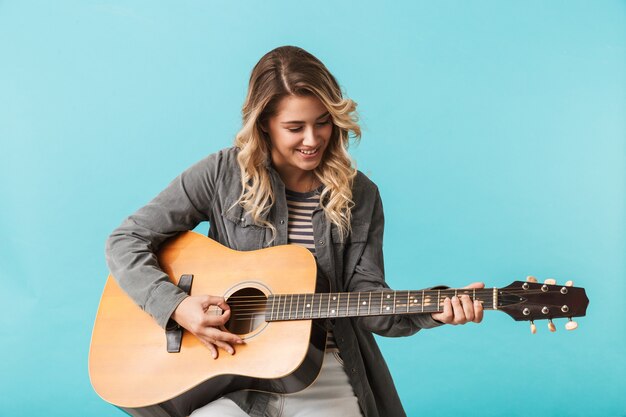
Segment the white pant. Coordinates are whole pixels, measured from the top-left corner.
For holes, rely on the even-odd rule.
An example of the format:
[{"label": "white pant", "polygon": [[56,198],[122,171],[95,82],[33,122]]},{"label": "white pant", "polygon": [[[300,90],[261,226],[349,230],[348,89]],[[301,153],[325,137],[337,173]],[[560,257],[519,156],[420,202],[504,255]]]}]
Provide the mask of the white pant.
[{"label": "white pant", "polygon": [[[319,416],[332,417],[362,417],[357,400],[344,370],[342,361],[338,353],[329,352],[325,354],[322,368],[318,377],[314,383],[302,391],[293,394],[277,395],[271,399],[271,407],[278,410],[277,417],[315,417]],[[249,417],[234,402],[226,398],[221,398],[194,411],[190,417]]]}]

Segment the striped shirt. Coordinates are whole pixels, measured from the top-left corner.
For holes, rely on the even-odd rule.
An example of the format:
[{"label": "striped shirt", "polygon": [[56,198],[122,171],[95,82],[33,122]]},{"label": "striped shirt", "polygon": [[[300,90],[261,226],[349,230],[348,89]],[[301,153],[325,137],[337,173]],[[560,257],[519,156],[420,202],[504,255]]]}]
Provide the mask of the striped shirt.
[{"label": "striped shirt", "polygon": [[[316,255],[314,237],[313,233],[312,218],[313,211],[319,206],[320,200],[320,195],[318,191],[314,191],[302,193],[289,190],[285,190],[288,210],[288,243],[300,245],[310,250],[314,256]],[[331,351],[338,352],[333,334],[329,331],[327,334],[326,351]]]}]

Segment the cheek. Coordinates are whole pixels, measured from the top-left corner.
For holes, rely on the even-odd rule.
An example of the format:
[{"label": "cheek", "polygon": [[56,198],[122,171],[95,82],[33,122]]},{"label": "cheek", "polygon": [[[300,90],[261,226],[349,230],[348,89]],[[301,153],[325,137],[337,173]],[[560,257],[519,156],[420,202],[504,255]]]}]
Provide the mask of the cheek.
[{"label": "cheek", "polygon": [[282,134],[278,134],[272,138],[272,145],[274,148],[282,153],[288,153],[292,151],[297,146],[300,141],[297,137],[289,133]]},{"label": "cheek", "polygon": [[327,140],[329,140],[331,138],[333,131],[334,125],[330,124],[331,125],[326,125],[322,130],[322,136]]}]

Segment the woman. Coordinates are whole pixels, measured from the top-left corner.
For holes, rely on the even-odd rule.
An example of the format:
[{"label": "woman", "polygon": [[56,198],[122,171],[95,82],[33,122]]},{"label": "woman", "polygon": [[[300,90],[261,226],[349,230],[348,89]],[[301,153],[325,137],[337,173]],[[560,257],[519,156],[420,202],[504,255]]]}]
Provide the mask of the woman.
[{"label": "woman", "polygon": [[[185,171],[151,202],[124,221],[112,234],[107,243],[107,260],[113,274],[129,295],[164,328],[170,317],[200,339],[215,359],[221,350],[234,355],[238,344],[245,343],[238,336],[219,329],[229,318],[229,308],[224,299],[214,294],[187,296],[160,270],[154,254],[162,242],[180,232],[192,229],[201,221],[210,221],[209,237],[235,250],[254,250],[269,246],[297,243],[308,247],[316,257],[319,282],[328,282],[331,291],[380,291],[388,288],[384,280],[382,247],[383,227],[383,208],[377,187],[361,173],[354,169],[347,151],[350,136],[360,137],[353,100],[343,98],[336,79],[317,58],[297,47],[284,46],[267,53],[253,69],[243,110],[243,127],[237,135],[234,147],[211,155]],[[458,324],[482,321],[482,306],[464,297],[445,300],[443,312],[431,315],[412,315],[338,319],[324,323],[331,335],[320,375],[314,384],[297,394],[282,395],[243,391],[236,392],[196,410],[192,416],[334,415],[341,416],[398,416],[404,413],[386,365],[371,332],[386,336],[404,336],[445,323]],[[220,318],[205,314],[210,305],[216,305],[226,311]],[[482,288],[482,283],[473,283],[470,288]]]}]

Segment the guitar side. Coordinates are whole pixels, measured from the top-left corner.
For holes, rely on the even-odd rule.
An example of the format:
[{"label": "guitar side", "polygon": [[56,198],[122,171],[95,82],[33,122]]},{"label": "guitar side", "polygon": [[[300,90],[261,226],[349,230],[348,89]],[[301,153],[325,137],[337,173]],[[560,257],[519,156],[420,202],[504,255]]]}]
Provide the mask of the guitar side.
[{"label": "guitar side", "polygon": [[[205,346],[195,337],[185,331],[179,353],[167,353],[165,331],[129,298],[110,275],[105,285],[94,326],[89,357],[89,373],[94,390],[105,400],[131,413],[160,404],[171,415],[182,415],[228,392],[239,389],[253,389],[276,392],[290,392],[300,390],[312,383],[317,375],[323,354],[325,332],[310,321],[293,321],[262,323],[253,331],[240,335],[247,343],[236,347],[236,354],[232,356],[222,351],[218,359],[214,360]],[[237,252],[194,232],[186,232],[167,242],[159,253],[159,262],[163,270],[176,281],[182,274],[194,274],[191,295],[210,294],[228,297],[243,286],[255,288],[267,295],[274,293],[309,293],[315,291],[316,267],[311,254],[306,249],[293,245],[248,252]]]}]

